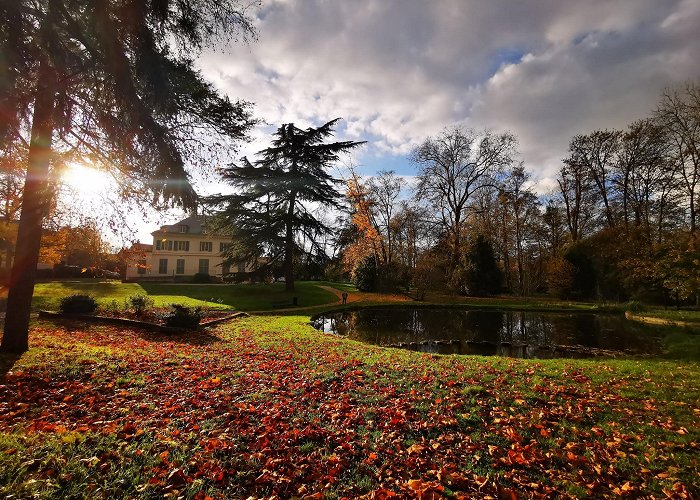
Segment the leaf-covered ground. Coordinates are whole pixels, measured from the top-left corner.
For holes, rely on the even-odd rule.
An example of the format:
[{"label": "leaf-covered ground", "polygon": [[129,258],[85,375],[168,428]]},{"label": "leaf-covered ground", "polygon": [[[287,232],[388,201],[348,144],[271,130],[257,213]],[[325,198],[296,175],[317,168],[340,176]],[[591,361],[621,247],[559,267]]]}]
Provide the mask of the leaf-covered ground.
[{"label": "leaf-covered ground", "polygon": [[671,361],[535,361],[476,357],[438,356],[374,347],[319,334],[306,324],[309,317],[252,317],[203,334],[176,337],[77,323],[36,323],[30,336],[32,349],[18,360],[0,357],[0,497],[136,497],[231,498],[244,497],[368,498],[657,497],[692,498],[700,495],[700,370],[697,364]]}]

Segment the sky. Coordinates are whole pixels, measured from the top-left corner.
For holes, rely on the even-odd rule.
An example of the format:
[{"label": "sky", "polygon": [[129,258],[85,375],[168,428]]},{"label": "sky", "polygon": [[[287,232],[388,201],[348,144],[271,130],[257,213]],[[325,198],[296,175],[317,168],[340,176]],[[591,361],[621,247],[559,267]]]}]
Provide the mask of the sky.
[{"label": "sky", "polygon": [[[253,114],[264,122],[252,134],[252,142],[241,146],[240,157],[267,147],[270,135],[280,124],[292,122],[301,127],[316,126],[341,116],[336,138],[368,142],[349,160],[363,176],[390,169],[411,179],[417,168],[407,159],[411,149],[448,126],[463,125],[477,130],[510,131],[518,137],[521,158],[535,181],[535,189],[542,194],[552,190],[571,136],[596,129],[619,128],[651,114],[664,87],[700,77],[700,0],[522,0],[264,0],[260,8],[251,10],[259,36],[255,41],[208,49],[195,61],[205,76],[232,99],[244,99],[254,103]],[[148,241],[157,224],[143,222],[138,232],[141,241]],[[207,192],[219,191],[220,185],[199,184]],[[168,214],[163,223],[173,222],[180,214]]]}]

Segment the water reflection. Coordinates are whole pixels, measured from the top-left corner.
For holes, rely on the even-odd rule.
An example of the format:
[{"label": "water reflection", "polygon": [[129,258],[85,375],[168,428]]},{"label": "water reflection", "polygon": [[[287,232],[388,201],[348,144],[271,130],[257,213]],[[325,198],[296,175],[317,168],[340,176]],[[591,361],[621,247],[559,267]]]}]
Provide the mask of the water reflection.
[{"label": "water reflection", "polygon": [[628,321],[621,316],[586,313],[539,313],[516,311],[474,310],[438,308],[369,308],[356,311],[348,311],[329,314],[315,318],[312,325],[325,332],[338,334],[373,344],[396,346],[430,353],[496,355],[525,358],[586,357],[619,353],[636,354],[659,352],[659,339],[652,328]]}]

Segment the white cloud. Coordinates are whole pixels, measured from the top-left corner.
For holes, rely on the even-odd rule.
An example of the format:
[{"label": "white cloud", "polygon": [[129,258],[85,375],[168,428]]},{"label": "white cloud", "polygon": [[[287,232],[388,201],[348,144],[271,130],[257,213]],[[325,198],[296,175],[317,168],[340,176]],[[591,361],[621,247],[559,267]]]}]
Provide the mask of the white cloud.
[{"label": "white cloud", "polygon": [[[700,23],[700,2],[641,0],[615,1],[473,1],[369,0],[349,2],[332,2],[321,0],[280,0],[265,4],[258,17],[259,41],[203,55],[199,63],[206,75],[231,96],[255,102],[255,114],[274,126],[291,121],[302,127],[319,124],[339,116],[345,119],[340,131],[345,138],[371,141],[362,156],[406,155],[419,141],[458,121],[479,128],[509,129],[518,135],[526,166],[540,178],[552,178],[573,134],[597,128],[623,127],[627,123],[650,113],[663,86],[697,76],[697,62],[700,58],[700,39],[695,32]],[[256,142],[243,148],[246,155],[267,146],[268,131],[256,133]]]}]

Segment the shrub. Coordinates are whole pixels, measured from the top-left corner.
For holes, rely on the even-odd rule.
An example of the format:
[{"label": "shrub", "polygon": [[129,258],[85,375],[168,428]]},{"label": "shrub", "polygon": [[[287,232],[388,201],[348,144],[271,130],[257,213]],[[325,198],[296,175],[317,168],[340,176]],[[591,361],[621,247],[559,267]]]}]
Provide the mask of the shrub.
[{"label": "shrub", "polygon": [[77,314],[89,314],[94,313],[97,308],[97,303],[92,296],[76,294],[65,297],[61,299],[59,309],[62,313]]},{"label": "shrub", "polygon": [[197,328],[202,318],[202,312],[201,307],[191,308],[178,304],[171,304],[172,310],[163,317],[166,326],[178,328]]},{"label": "shrub", "polygon": [[192,278],[191,282],[194,283],[209,283],[213,280],[211,280],[211,276],[207,273],[196,273]]},{"label": "shrub", "polygon": [[638,301],[629,301],[625,304],[625,308],[627,311],[634,312],[641,312],[645,310],[644,304]]},{"label": "shrub", "polygon": [[153,307],[154,303],[153,299],[145,295],[133,295],[128,298],[128,303],[131,308],[136,315],[142,315],[149,309]]}]

